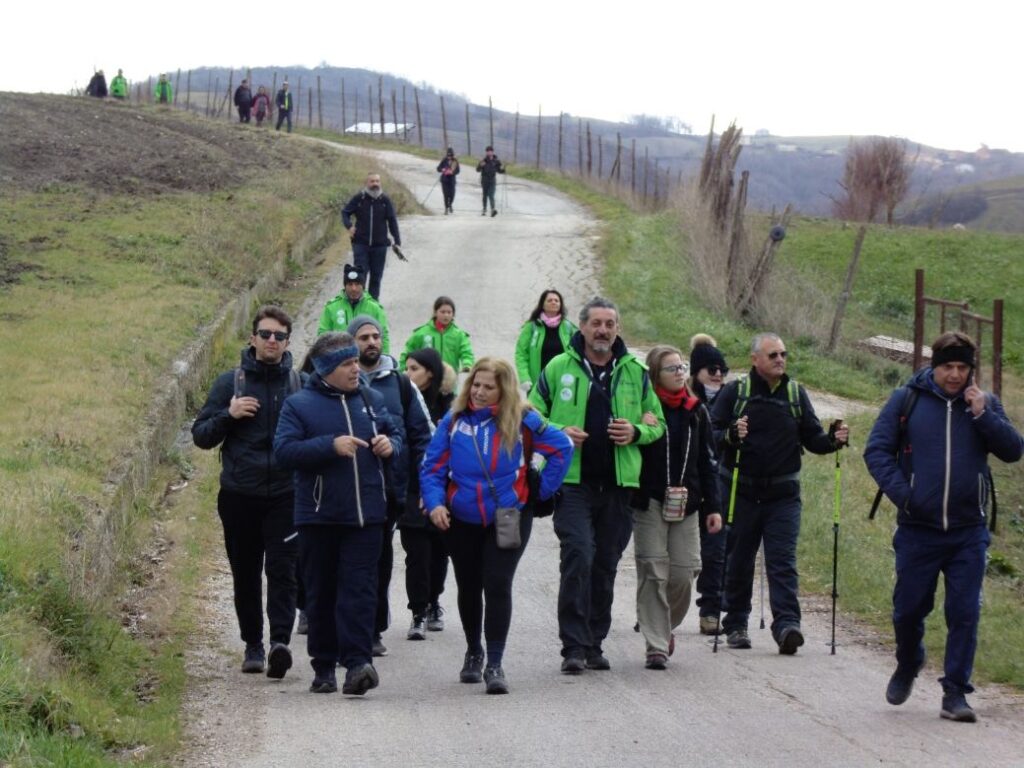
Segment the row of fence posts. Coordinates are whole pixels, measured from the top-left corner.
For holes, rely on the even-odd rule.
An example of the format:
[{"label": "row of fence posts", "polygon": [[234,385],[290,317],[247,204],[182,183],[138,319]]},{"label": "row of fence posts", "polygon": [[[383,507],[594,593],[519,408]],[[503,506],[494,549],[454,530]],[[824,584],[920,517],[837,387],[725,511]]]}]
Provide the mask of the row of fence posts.
[{"label": "row of fence posts", "polygon": [[[650,160],[648,147],[644,147],[642,159],[638,155],[635,137],[626,148],[620,132],[616,132],[614,144],[607,142],[603,136],[594,134],[590,121],[577,120],[573,132],[570,117],[560,111],[557,121],[557,137],[554,153],[545,152],[544,115],[538,107],[535,138],[531,160],[535,168],[571,172],[574,158],[576,175],[583,180],[595,182],[645,207],[660,207],[667,201],[672,187],[682,184],[682,171],[663,167],[660,159]],[[410,132],[415,131],[415,144],[428,147],[429,139],[424,139],[423,114],[428,111],[418,88],[412,88],[412,105],[408,101],[408,87],[401,86],[400,121],[398,92],[391,88],[389,100],[385,99],[383,76],[377,79],[376,99],[373,86],[368,84],[364,112],[368,119],[360,123],[360,98],[355,89],[347,89],[344,77],[340,89],[341,133],[367,133],[372,138],[410,143]],[[237,120],[233,102],[235,72],[230,70],[226,88],[222,90],[221,79],[208,72],[206,87],[201,93],[193,94],[193,72],[179,70],[173,76],[173,105],[215,119]],[[303,77],[299,77],[293,93],[293,123],[302,126],[303,109],[305,105],[305,127],[314,128],[314,102],[316,128],[324,129],[324,94],[321,76],[316,74],[315,86],[309,83],[303,91]],[[462,134],[465,140],[465,154],[473,155],[473,132],[470,103],[465,103],[464,130],[455,130],[444,94],[438,94],[441,146],[447,147]],[[511,162],[518,165],[523,147],[520,142],[521,114],[517,109],[512,119]],[[146,82],[133,84],[136,103],[153,103],[155,82],[151,76]],[[493,100],[488,98],[487,144],[497,149]],[[278,89],[278,73],[274,72],[269,96],[274,99]],[[255,93],[257,87],[252,80],[252,69],[247,69],[246,78]],[[389,130],[386,113],[387,101],[391,109],[391,126]],[[367,124],[368,131],[347,129]],[[410,129],[410,106],[416,120]],[[575,153],[571,152],[574,133]],[[349,122],[349,105],[353,118]],[[497,152],[507,160],[508,154]]]}]

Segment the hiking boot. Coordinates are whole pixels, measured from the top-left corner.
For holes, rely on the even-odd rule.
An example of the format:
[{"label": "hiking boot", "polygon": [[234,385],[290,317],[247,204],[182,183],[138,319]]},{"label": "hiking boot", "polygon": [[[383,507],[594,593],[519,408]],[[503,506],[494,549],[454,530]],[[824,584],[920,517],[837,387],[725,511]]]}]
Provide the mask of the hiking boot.
[{"label": "hiking boot", "polygon": [[425,615],[413,615],[411,623],[407,633],[407,640],[425,640],[426,634],[426,622]]},{"label": "hiking boot", "polygon": [[487,214],[486,208],[482,211],[481,216],[486,216]]},{"label": "hiking boot", "polygon": [[727,638],[727,646],[734,649],[751,649],[751,641],[747,629],[737,629],[728,633]]},{"label": "hiking boot", "polygon": [[492,217],[494,217],[498,215],[498,213],[496,209],[492,209],[491,214]]},{"label": "hiking boot", "polygon": [[510,691],[502,668],[498,667],[488,666],[484,671],[483,676],[486,687],[486,694],[506,694]]},{"label": "hiking boot", "polygon": [[666,670],[668,658],[665,654],[658,652],[647,653],[646,659],[645,668],[652,670]]},{"label": "hiking boot", "polygon": [[898,666],[891,677],[886,690],[886,699],[889,704],[896,706],[901,705],[906,702],[911,694],[914,685],[914,681],[924,665],[924,659],[913,672],[902,669]]},{"label": "hiking boot", "polygon": [[310,687],[310,692],[315,693],[334,693],[338,691],[336,677],[334,671],[330,670],[322,673],[316,672]]},{"label": "hiking boot", "polygon": [[585,663],[587,670],[607,671],[611,669],[609,660],[599,650],[586,654]]},{"label": "hiking boot", "polygon": [[445,624],[443,617],[444,609],[436,602],[429,605],[426,616],[426,627],[428,631],[436,632],[444,630]]},{"label": "hiking boot", "polygon": [[940,714],[942,718],[952,720],[958,722],[976,722],[976,714],[967,702],[964,693],[960,692],[947,692],[943,694],[942,706]]},{"label": "hiking boot", "polygon": [[700,634],[714,636],[714,635],[723,633],[720,623],[719,616],[701,616],[699,622]]},{"label": "hiking boot", "polygon": [[304,610],[300,610],[298,613],[298,620],[295,632],[296,634],[307,635],[309,627],[308,624],[308,618]]},{"label": "hiking boot", "polygon": [[379,682],[379,675],[371,663],[366,663],[347,671],[344,683],[342,689],[342,694],[362,696],[369,690],[378,686]]},{"label": "hiking boot", "polygon": [[464,665],[460,673],[460,683],[478,683],[483,681],[482,672],[484,660],[483,652],[467,651],[464,658]]},{"label": "hiking boot", "polygon": [[383,643],[380,635],[375,635],[372,646],[372,657],[380,657],[387,656],[388,652],[387,648]]},{"label": "hiking boot", "polygon": [[262,642],[258,644],[250,644],[246,646],[243,663],[241,669],[242,673],[263,673],[266,668],[266,660],[265,651]]},{"label": "hiking boot", "polygon": [[586,670],[587,666],[584,655],[578,652],[574,652],[564,658],[561,665],[561,672],[565,674],[579,675]]},{"label": "hiking boot", "polygon": [[274,679],[283,679],[287,671],[292,665],[292,655],[290,649],[286,644],[272,641],[267,659],[267,677]]},{"label": "hiking boot", "polygon": [[796,654],[798,648],[804,644],[804,638],[799,628],[794,626],[790,626],[782,630],[778,643],[779,647],[779,653],[783,655],[792,655]]}]

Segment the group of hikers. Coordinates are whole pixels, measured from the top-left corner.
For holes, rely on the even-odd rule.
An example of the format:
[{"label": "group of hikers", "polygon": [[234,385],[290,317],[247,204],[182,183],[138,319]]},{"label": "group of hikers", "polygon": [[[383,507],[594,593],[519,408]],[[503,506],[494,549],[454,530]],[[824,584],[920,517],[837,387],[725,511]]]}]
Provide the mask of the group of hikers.
[{"label": "group of hikers", "polygon": [[258,86],[256,93],[254,94],[247,78],[242,80],[234,92],[233,101],[237,109],[240,123],[249,123],[254,119],[257,126],[262,126],[263,122],[271,118],[275,107],[278,113],[276,130],[280,130],[282,124],[286,123],[288,132],[292,132],[292,113],[294,106],[292,96],[287,79],[283,82],[272,103],[267,87],[263,85]]},{"label": "group of hikers", "polygon": [[[804,387],[787,375],[788,349],[777,333],[756,333],[750,344],[750,370],[732,379],[723,353],[707,333],[692,336],[688,351],[658,343],[641,362],[625,346],[619,309],[607,298],[593,297],[573,320],[560,290],[543,290],[507,359],[474,356],[469,335],[454,323],[455,301],[438,296],[428,322],[412,331],[398,359],[390,355],[390,328],[379,298],[386,250],[400,244],[397,218],[375,172],[341,212],[356,263],[344,266],[343,291],[324,306],[316,339],[297,371],[288,348],[293,322],[280,306],[261,307],[239,366],[218,377],[192,428],[199,448],[221,446],[222,470],[218,500],[245,654],[241,670],[281,679],[292,665],[291,637],[297,614],[313,668],[312,692],[337,692],[336,666],[346,668],[341,692],[360,696],[380,683],[374,659],[385,655],[395,527],[405,553],[409,641],[446,628],[441,598],[451,561],[465,646],[458,678],[496,695],[510,692],[503,661],[512,613],[514,575],[536,520],[550,515],[559,546],[558,624],[561,673],[571,675],[612,669],[605,651],[618,564],[631,538],[637,563],[636,617],[645,669],[666,670],[695,589],[699,632],[739,652],[752,647],[749,626],[756,557],[761,550],[772,618],[771,634],[780,654],[793,656],[805,642],[798,596],[797,544],[802,511],[800,473],[803,453],[830,454],[850,444],[850,428],[840,419],[823,426]],[[864,455],[870,472],[898,509],[894,614],[897,665],[885,695],[893,706],[905,702],[924,663],[923,633],[940,572],[946,579],[947,638],[941,716],[962,722],[976,719],[968,703],[987,545],[988,453],[1008,462],[1020,459],[1024,443],[995,396],[974,384],[977,347],[968,336],[954,331],[936,338],[930,364],[891,397],[871,431]],[[266,571],[270,650],[264,647],[261,576]]]},{"label": "group of hikers", "polygon": [[[492,218],[498,214],[495,202],[495,195],[497,183],[497,174],[506,174],[506,169],[496,154],[492,146],[488,145],[485,149],[485,156],[477,163],[476,170],[480,175],[482,196],[482,206],[481,215],[486,217],[489,203]],[[449,147],[437,167],[437,171],[440,175],[439,179],[442,189],[445,215],[454,214],[453,206],[455,197],[457,180],[461,167],[453,148]]]},{"label": "group of hikers", "polygon": [[[130,98],[130,86],[123,74],[123,70],[119,69],[117,74],[111,81],[108,89],[105,75],[102,69],[98,69],[93,74],[85,90],[87,96],[103,99],[110,97],[120,101],[124,101]],[[154,102],[162,104],[169,104],[173,102],[173,88],[166,74],[160,74],[154,88]]]}]

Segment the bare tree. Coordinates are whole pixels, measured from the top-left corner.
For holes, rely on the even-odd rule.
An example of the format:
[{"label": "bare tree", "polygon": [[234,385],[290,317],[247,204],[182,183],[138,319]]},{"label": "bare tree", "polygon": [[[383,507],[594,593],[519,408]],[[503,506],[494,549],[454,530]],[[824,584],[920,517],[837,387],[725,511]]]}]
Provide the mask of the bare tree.
[{"label": "bare tree", "polygon": [[884,210],[888,226],[893,226],[895,209],[904,201],[909,190],[911,176],[916,160],[909,157],[905,140],[893,138],[872,137],[858,142],[851,142],[846,153],[843,178],[839,183],[843,193],[838,197],[833,197],[833,211],[837,218],[853,221],[874,222]]}]

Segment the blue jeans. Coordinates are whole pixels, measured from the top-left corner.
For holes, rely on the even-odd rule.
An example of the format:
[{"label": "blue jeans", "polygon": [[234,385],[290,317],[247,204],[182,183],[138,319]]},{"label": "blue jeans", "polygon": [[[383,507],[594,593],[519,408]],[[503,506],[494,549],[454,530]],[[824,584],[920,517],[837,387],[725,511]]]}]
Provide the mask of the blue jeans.
[{"label": "blue jeans", "polygon": [[559,635],[563,646],[562,655],[600,651],[602,642],[610,630],[614,584],[618,562],[631,537],[633,522],[628,506],[629,490],[615,486],[600,488],[585,484],[567,484],[562,487],[562,500],[553,517],[554,530],[560,542],[560,584],[558,602]]},{"label": "blue jeans", "polygon": [[945,531],[925,527],[900,525],[892,539],[895,555],[896,583],[893,595],[893,622],[897,647],[896,654],[898,667],[908,672],[915,671],[924,659],[923,641],[926,618],[934,607],[934,596],[940,571],[945,577],[945,615],[947,634],[943,677],[940,681],[946,690],[967,693],[974,691],[970,681],[977,642],[981,594],[990,536],[984,525]]},{"label": "blue jeans", "polygon": [[380,288],[386,261],[388,246],[370,246],[362,244],[352,243],[354,265],[363,269],[368,276],[367,290],[374,299],[379,300]]},{"label": "blue jeans", "polygon": [[291,110],[279,110],[278,119],[276,125],[276,130],[280,130],[282,123],[287,121],[287,129],[288,133],[292,133],[292,127]]},{"label": "blue jeans", "polygon": [[[739,488],[736,495],[733,522],[727,534],[725,580],[723,595],[723,610],[727,613],[721,623],[726,632],[747,628],[750,614],[756,556],[763,538],[765,566],[772,617],[771,630],[776,642],[787,627],[799,627],[801,615],[798,597],[798,575],[796,563],[796,549],[800,526],[801,502],[798,482],[767,488],[771,493],[758,494],[754,489]],[[729,499],[729,480],[722,481],[723,498]]]},{"label": "blue jeans", "polygon": [[371,662],[377,590],[377,568],[382,542],[381,526],[305,525],[298,527],[300,556],[305,590],[306,611],[309,627],[307,646],[314,671],[322,674],[333,670],[337,661],[349,669]]}]

